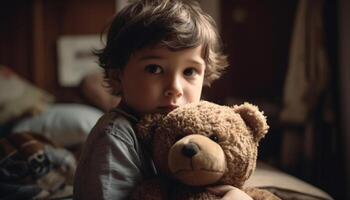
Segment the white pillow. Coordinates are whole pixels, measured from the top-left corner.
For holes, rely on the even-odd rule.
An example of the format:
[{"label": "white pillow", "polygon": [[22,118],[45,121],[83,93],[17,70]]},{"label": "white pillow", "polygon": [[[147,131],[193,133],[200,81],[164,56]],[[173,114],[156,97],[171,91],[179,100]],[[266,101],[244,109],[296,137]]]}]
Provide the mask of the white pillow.
[{"label": "white pillow", "polygon": [[45,112],[40,115],[22,120],[18,124],[14,126],[12,132],[18,133],[16,132],[30,131],[35,133],[42,134],[57,144],[65,146],[70,146],[83,143],[85,140],[88,134],[99,118],[102,116],[103,112],[95,108],[86,105],[78,104],[54,104]]}]

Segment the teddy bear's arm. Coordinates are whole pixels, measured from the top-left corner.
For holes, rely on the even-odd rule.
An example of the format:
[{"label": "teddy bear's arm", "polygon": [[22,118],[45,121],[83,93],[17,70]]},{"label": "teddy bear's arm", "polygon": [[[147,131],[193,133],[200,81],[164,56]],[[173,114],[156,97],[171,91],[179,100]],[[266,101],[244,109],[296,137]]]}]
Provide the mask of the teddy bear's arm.
[{"label": "teddy bear's arm", "polygon": [[272,193],[266,190],[255,188],[251,187],[253,188],[248,188],[244,189],[245,192],[255,200],[281,200],[281,199]]},{"label": "teddy bear's arm", "polygon": [[146,180],[136,187],[131,196],[131,199],[134,200],[166,200],[168,191],[167,190],[167,184],[162,181],[159,179],[153,179],[149,180]]}]

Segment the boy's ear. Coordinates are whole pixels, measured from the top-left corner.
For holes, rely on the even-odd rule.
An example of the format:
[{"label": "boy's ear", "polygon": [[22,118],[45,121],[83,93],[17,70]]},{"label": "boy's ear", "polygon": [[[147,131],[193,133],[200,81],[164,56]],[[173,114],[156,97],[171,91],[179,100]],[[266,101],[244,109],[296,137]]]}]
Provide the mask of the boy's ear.
[{"label": "boy's ear", "polygon": [[116,94],[117,95],[122,93],[122,84],[120,76],[121,76],[121,71],[118,69],[108,69],[107,72],[107,76],[109,85],[110,85],[112,90],[112,94]]},{"label": "boy's ear", "polygon": [[111,79],[115,80],[120,81],[120,77],[121,73],[120,69],[108,69],[108,77]]},{"label": "boy's ear", "polygon": [[268,131],[269,127],[266,121],[266,117],[264,115],[262,111],[259,111],[258,107],[249,103],[245,103],[240,105],[235,105],[233,108],[236,113],[240,114],[240,115],[248,127],[250,127],[252,131],[255,141],[258,142],[265,136]]},{"label": "boy's ear", "polygon": [[137,124],[136,130],[137,132],[136,134],[140,141],[148,147],[151,143],[153,138],[153,135],[158,126],[157,126],[161,121],[164,117],[165,115],[157,113],[153,114],[149,114],[144,116]]}]

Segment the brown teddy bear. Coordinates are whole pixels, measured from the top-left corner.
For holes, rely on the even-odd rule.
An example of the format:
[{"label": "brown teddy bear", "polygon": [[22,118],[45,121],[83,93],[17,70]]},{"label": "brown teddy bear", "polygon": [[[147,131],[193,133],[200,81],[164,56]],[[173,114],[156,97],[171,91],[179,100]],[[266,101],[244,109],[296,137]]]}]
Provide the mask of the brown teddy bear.
[{"label": "brown teddy bear", "polygon": [[[146,180],[135,189],[132,199],[219,199],[219,197],[207,191],[205,186],[222,185],[230,185],[241,188],[245,182],[255,170],[257,155],[257,149],[259,141],[264,137],[268,130],[269,126],[267,125],[265,116],[259,111],[257,107],[248,103],[233,107],[223,106],[204,101],[188,104],[178,108],[165,115],[155,114],[149,115],[142,119],[138,125],[138,136],[140,140],[145,146],[149,148],[151,154],[159,175],[155,178],[151,180]],[[245,188],[244,191],[254,199],[280,199],[267,191],[254,188]]]}]

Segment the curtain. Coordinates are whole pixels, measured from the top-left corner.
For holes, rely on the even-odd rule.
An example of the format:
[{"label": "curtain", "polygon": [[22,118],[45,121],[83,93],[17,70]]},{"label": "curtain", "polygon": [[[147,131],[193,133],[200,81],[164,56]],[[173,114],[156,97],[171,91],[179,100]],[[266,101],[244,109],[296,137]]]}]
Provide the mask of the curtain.
[{"label": "curtain", "polygon": [[337,129],[336,116],[332,91],[332,71],[328,59],[327,48],[325,44],[324,9],[324,0],[300,0],[296,12],[293,31],[290,46],[288,67],[285,81],[283,97],[282,108],[280,115],[280,120],[284,128],[283,133],[281,159],[281,167],[286,170],[309,181],[331,193],[332,193],[332,184],[338,185],[334,181],[337,168],[333,166],[339,164],[334,158],[338,152],[336,136]]}]

